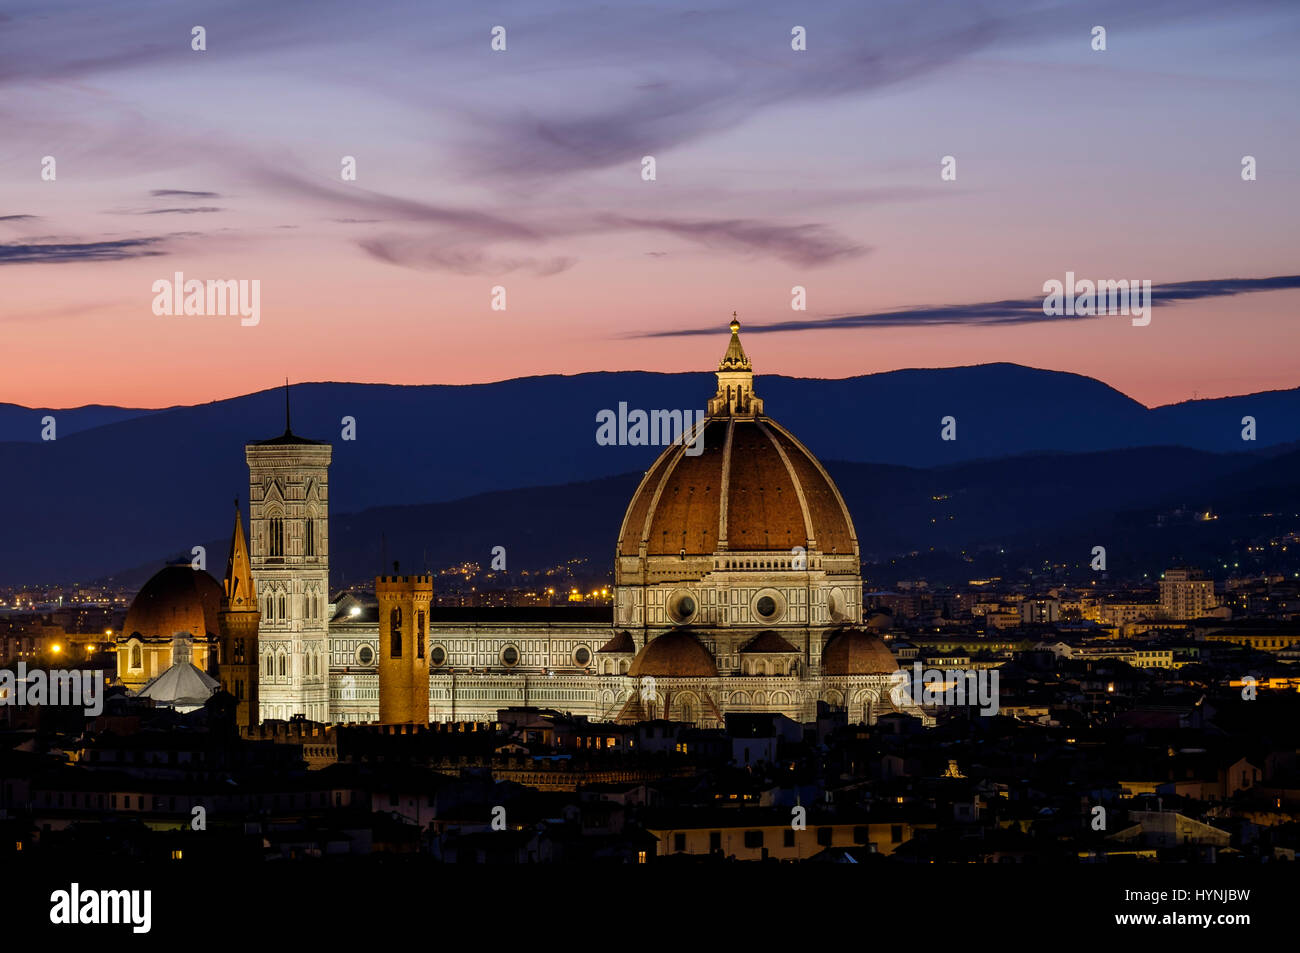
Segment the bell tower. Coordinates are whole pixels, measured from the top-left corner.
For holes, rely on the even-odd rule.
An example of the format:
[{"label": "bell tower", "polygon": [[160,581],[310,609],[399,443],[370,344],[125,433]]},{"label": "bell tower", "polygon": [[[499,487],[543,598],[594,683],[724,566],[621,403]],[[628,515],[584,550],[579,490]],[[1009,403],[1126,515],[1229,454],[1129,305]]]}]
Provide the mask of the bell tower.
[{"label": "bell tower", "polygon": [[433,580],[431,575],[400,576],[396,575],[376,577],[375,592],[379,608],[379,721],[384,724],[428,724],[430,707],[429,661],[427,655],[429,612],[433,597]]},{"label": "bell tower", "polygon": [[332,455],[331,444],[294,435],[290,426],[287,382],[285,396],[286,432],[278,437],[245,445],[249,474],[251,569],[261,610],[259,632],[259,699],[262,719],[288,719],[297,714],[318,722],[329,721],[329,688],[328,613],[329,599],[328,471]]},{"label": "bell tower", "polygon": [[219,623],[218,675],[223,689],[236,698],[236,723],[241,729],[257,725],[259,721],[258,664],[258,634],[260,612],[241,515],[236,500],[235,523],[224,581]]}]

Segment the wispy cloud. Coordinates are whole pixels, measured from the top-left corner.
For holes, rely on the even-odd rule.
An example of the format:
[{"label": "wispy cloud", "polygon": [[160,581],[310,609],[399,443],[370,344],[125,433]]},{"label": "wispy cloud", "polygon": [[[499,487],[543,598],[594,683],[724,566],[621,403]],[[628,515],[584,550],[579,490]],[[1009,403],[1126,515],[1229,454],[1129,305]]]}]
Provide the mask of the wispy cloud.
[{"label": "wispy cloud", "polygon": [[150,215],[171,214],[189,214],[222,212],[225,209],[218,207],[188,207],[170,208],[147,210],[139,210],[130,214]]},{"label": "wispy cloud", "polygon": [[[462,149],[468,175],[538,181],[639,161],[644,154],[658,155],[737,126],[768,107],[824,100],[878,89],[931,73],[984,49],[1008,32],[1007,16],[996,3],[972,4],[950,0],[925,5],[885,3],[865,21],[861,9],[831,6],[818,11],[818,55],[792,63],[787,43],[769,42],[778,29],[788,36],[784,4],[760,1],[746,6],[747,16],[738,19],[734,10],[708,4],[688,9],[621,7],[611,17],[590,18],[578,28],[566,23],[562,35],[546,36],[546,50],[557,62],[572,64],[572,73],[612,66],[609,50],[634,61],[644,79],[636,84],[614,83],[541,108],[474,111],[475,132]],[[560,69],[555,82],[567,82]]]},{"label": "wispy cloud", "polygon": [[[745,333],[762,333],[869,328],[951,326],[1002,326],[1041,322],[1086,320],[1106,315],[1063,317],[1044,315],[1043,310],[1044,296],[1037,297],[906,309],[827,317],[790,320],[760,325],[748,324]],[[1300,288],[1300,274],[1249,279],[1235,278],[1197,280],[1152,286],[1152,306],[1158,306],[1191,300]],[[647,331],[628,335],[637,338],[676,337],[717,334],[715,326],[688,329]]]},{"label": "wispy cloud", "polygon": [[104,242],[57,244],[0,244],[0,265],[38,263],[62,263],[96,261],[107,261],[156,256],[166,254],[155,247],[162,239],[157,237],[138,239],[126,239]]},{"label": "wispy cloud", "polygon": [[787,224],[759,219],[703,219],[618,215],[578,211],[550,214],[534,209],[513,210],[509,213],[441,205],[365,189],[319,182],[282,170],[257,167],[252,173],[259,181],[314,204],[327,213],[348,210],[370,214],[331,219],[345,224],[404,223],[426,227],[421,235],[368,237],[357,242],[358,246],[377,260],[405,267],[446,270],[466,275],[522,270],[548,276],[568,269],[578,260],[572,256],[510,255],[492,251],[500,243],[526,242],[533,245],[553,239],[631,231],[667,234],[717,251],[773,257],[806,267],[864,255],[868,249],[820,223]]},{"label": "wispy cloud", "polygon": [[357,210],[370,216],[391,220],[427,223],[454,228],[462,235],[493,240],[534,240],[542,237],[540,232],[503,215],[418,201],[360,188],[330,186],[281,170],[263,167],[252,170],[252,175],[263,184],[275,188],[278,192],[313,201],[328,208]]},{"label": "wispy cloud", "polygon": [[481,249],[450,246],[438,240],[400,237],[361,240],[357,243],[365,252],[378,260],[391,264],[424,270],[442,270],[464,275],[503,274],[516,271],[526,271],[542,276],[554,275],[571,268],[578,259],[568,256],[555,256],[551,258],[494,256]]},{"label": "wispy cloud", "polygon": [[169,189],[157,189],[151,191],[150,194],[155,197],[181,197],[204,198],[216,198],[220,197],[219,193],[208,191],[200,191]]},{"label": "wispy cloud", "polygon": [[37,216],[26,214],[16,214],[10,215],[0,216],[0,222],[24,221],[35,220]]},{"label": "wispy cloud", "polygon": [[602,218],[600,222],[613,228],[626,228],[666,233],[719,250],[768,255],[800,266],[814,266],[864,255],[870,250],[850,240],[821,224],[786,225],[752,219],[697,221],[610,216]]},{"label": "wispy cloud", "polygon": [[0,313],[0,322],[18,324],[42,324],[47,322],[80,317],[132,306],[132,302],[121,300],[106,301],[101,299],[90,302],[78,302],[54,308],[37,311],[10,309]]}]

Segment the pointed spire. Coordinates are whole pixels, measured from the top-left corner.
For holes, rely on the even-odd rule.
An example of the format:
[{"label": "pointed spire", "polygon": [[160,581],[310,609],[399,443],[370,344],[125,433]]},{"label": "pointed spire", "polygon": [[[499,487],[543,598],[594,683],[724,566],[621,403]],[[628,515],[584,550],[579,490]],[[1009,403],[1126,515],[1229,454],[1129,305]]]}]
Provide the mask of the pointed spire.
[{"label": "pointed spire", "polygon": [[251,611],[257,609],[257,601],[255,587],[251,572],[251,563],[237,497],[235,503],[235,524],[225,577],[223,585],[225,608],[235,611]]},{"label": "pointed spire", "polygon": [[286,423],[285,436],[291,436],[292,434],[290,423],[290,406],[289,381],[286,376],[285,387],[285,411]]},{"label": "pointed spire", "polygon": [[714,397],[709,401],[707,413],[711,416],[755,416],[763,414],[763,401],[755,396],[753,390],[753,372],[752,365],[739,339],[740,324],[734,311],[729,326],[731,336],[727,350],[719,364],[717,373],[718,387]]}]

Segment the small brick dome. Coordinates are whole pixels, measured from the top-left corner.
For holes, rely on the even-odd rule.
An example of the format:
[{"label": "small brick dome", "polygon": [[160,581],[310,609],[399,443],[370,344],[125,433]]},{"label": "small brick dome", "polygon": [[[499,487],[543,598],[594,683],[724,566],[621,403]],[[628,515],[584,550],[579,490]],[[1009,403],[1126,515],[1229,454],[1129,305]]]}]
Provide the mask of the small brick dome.
[{"label": "small brick dome", "polygon": [[673,630],[650,641],[634,658],[628,673],[632,677],[652,676],[659,677],[693,677],[712,678],[718,676],[717,666],[707,649],[690,633],[684,630]]},{"label": "small brick dome", "polygon": [[828,676],[870,675],[889,674],[898,669],[897,661],[890,650],[879,637],[870,632],[859,629],[841,629],[832,637],[823,650],[822,659],[822,675]]},{"label": "small brick dome", "polygon": [[134,599],[126,617],[122,632],[123,636],[171,640],[177,633],[187,633],[196,639],[216,636],[219,631],[219,615],[222,599],[222,587],[210,574],[203,570],[196,570],[187,564],[167,566],[150,578]]}]

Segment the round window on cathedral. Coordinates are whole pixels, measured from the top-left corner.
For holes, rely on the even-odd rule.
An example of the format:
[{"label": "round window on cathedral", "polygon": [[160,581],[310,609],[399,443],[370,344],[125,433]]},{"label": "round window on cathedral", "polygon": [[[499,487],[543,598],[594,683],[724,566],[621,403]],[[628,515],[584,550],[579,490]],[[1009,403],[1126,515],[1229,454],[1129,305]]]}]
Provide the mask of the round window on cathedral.
[{"label": "round window on cathedral", "polygon": [[374,662],[374,649],[369,645],[363,645],[358,648],[356,657],[359,664],[367,666]]},{"label": "round window on cathedral", "polygon": [[787,612],[787,604],[785,596],[778,589],[766,588],[755,593],[750,602],[750,609],[753,618],[762,623],[774,623],[780,621]]},{"label": "round window on cathedral", "polygon": [[507,646],[502,650],[500,658],[502,663],[507,667],[513,667],[519,662],[519,653],[516,647],[512,646]]},{"label": "round window on cathedral", "polygon": [[588,665],[591,659],[591,654],[589,649],[585,646],[579,646],[574,653],[573,659],[578,666],[584,667]]},{"label": "round window on cathedral", "polygon": [[847,604],[845,595],[840,588],[836,587],[830,589],[827,595],[827,608],[831,619],[837,622],[846,620],[847,614]]},{"label": "round window on cathedral", "polygon": [[679,590],[670,595],[667,605],[667,611],[672,621],[678,624],[685,624],[691,621],[697,613],[698,606],[695,598],[689,591]]},{"label": "round window on cathedral", "polygon": [[431,667],[440,667],[446,662],[446,653],[445,648],[439,645],[435,645],[430,649],[429,658]]}]

